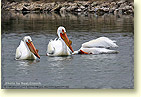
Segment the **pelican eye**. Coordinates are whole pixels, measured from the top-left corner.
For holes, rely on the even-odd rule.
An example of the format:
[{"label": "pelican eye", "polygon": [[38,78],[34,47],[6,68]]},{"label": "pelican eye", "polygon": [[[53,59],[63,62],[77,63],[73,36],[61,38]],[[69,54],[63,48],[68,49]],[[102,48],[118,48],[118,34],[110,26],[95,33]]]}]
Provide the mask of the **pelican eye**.
[{"label": "pelican eye", "polygon": [[64,33],[64,29],[62,29],[63,34]]},{"label": "pelican eye", "polygon": [[32,41],[31,42],[28,38],[28,43],[31,43]]}]

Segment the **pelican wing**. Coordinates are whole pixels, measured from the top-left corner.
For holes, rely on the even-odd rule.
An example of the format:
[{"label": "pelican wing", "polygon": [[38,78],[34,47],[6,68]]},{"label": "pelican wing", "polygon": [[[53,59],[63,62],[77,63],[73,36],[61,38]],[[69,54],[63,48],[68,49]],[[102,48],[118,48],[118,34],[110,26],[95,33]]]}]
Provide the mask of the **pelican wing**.
[{"label": "pelican wing", "polygon": [[50,40],[50,41],[47,48],[47,55],[51,56],[51,55],[55,56],[53,55],[58,55],[62,50],[62,44],[60,40],[58,39],[59,40],[55,39],[54,40]]},{"label": "pelican wing", "polygon": [[82,51],[83,49],[83,51],[88,53],[91,54],[111,54],[118,53],[118,51],[114,50],[112,50],[104,48],[81,48]]},{"label": "pelican wing", "polygon": [[25,56],[26,51],[27,51],[23,41],[21,39],[20,45],[17,47],[16,52],[15,58],[18,59],[20,59],[24,54]]},{"label": "pelican wing", "polygon": [[16,49],[16,52],[15,59],[20,59],[20,58],[22,54],[19,47]]},{"label": "pelican wing", "polygon": [[48,45],[47,52],[49,54],[54,54],[55,50],[54,46],[53,48],[54,45],[52,44],[54,44],[52,40],[51,40]]},{"label": "pelican wing", "polygon": [[82,46],[84,48],[89,48],[98,47],[96,48],[102,47],[107,48],[114,47],[118,47],[115,42],[117,42],[106,37],[101,37],[96,39],[95,39],[88,42],[83,43]]}]

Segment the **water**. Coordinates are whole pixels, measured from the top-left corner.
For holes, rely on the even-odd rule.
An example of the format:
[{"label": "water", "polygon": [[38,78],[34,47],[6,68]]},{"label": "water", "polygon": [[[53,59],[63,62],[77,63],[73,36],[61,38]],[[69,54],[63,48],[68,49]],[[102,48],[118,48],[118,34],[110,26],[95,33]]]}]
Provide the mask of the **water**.
[{"label": "water", "polygon": [[[64,14],[59,14],[51,13],[53,14],[32,13],[28,14],[16,13],[9,13],[11,14],[6,16],[2,17],[2,88],[93,88],[97,89],[110,88],[130,88],[128,89],[134,88],[134,31],[133,26],[134,28],[133,16],[117,16],[111,15],[97,16],[93,14],[82,15]],[[115,48],[120,52],[117,54],[112,54],[90,55],[74,55],[66,57],[50,57],[46,56],[47,45],[50,39],[55,39],[57,36],[56,32],[59,25],[63,25],[67,30],[67,34],[70,40],[72,40],[72,46],[74,50],[78,50],[81,46],[81,44],[90,40],[95,39],[99,37],[104,36],[117,41],[119,48]],[[26,35],[30,35],[36,48],[39,49],[39,54],[41,57],[41,59],[32,61],[26,60],[16,61],[14,58],[16,49],[19,44],[21,39]]]}]

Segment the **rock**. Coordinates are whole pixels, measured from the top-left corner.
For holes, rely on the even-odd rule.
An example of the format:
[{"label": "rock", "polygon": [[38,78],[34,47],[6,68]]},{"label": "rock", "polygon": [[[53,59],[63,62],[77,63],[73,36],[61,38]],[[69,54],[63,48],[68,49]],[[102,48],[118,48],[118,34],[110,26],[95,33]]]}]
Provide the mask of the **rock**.
[{"label": "rock", "polygon": [[43,11],[45,11],[49,12],[53,9],[49,6],[49,8],[47,5]]},{"label": "rock", "polygon": [[[101,10],[100,6],[96,6],[94,9],[94,12],[97,12],[100,8]],[[93,8],[92,9],[93,11]]]},{"label": "rock", "polygon": [[109,7],[112,8],[118,8],[119,7],[117,3],[113,2],[112,2]]},{"label": "rock", "polygon": [[30,6],[26,6],[28,7],[24,6],[24,7],[29,10],[32,11],[34,11],[36,7],[35,8],[35,4],[31,3]]},{"label": "rock", "polygon": [[59,3],[58,5],[54,7],[51,11],[51,12],[54,11],[59,12],[61,8],[61,5]]},{"label": "rock", "polygon": [[42,10],[45,11],[50,12],[53,8],[53,4],[47,3],[48,4],[45,4],[41,7],[45,8]]},{"label": "rock", "polygon": [[81,4],[80,9],[84,9],[86,8],[82,5]]},{"label": "rock", "polygon": [[134,7],[134,2],[132,2],[128,5]]},{"label": "rock", "polygon": [[105,8],[105,7],[101,9],[105,12],[109,12],[109,8]]},{"label": "rock", "polygon": [[89,13],[90,12],[95,12],[95,8],[93,7],[87,9]]},{"label": "rock", "polygon": [[27,7],[22,7],[24,8],[20,11],[30,11]]},{"label": "rock", "polygon": [[127,6],[129,5],[125,6],[122,10],[124,15],[125,14],[128,15],[129,14],[133,14],[134,13],[133,10],[132,6]]},{"label": "rock", "polygon": [[94,2],[90,5],[93,7],[98,5],[98,2]]},{"label": "rock", "polygon": [[129,15],[129,14],[133,14],[133,11],[131,10],[127,10],[129,11],[124,12],[124,14]]},{"label": "rock", "polygon": [[73,11],[79,7],[75,5],[74,5],[71,7],[71,11]]},{"label": "rock", "polygon": [[72,6],[68,6],[70,7],[66,8],[66,11],[71,12],[71,11],[75,11],[79,8],[78,7],[74,5]]},{"label": "rock", "polygon": [[132,6],[130,6],[131,9],[134,13],[134,7]]},{"label": "rock", "polygon": [[60,10],[60,12],[64,12],[62,13],[66,12],[66,8],[64,7],[63,6]]},{"label": "rock", "polygon": [[[99,9],[97,6],[95,9],[94,7],[94,12],[98,11]],[[92,9],[93,11],[93,8]]]},{"label": "rock", "polygon": [[111,2],[110,6],[112,7],[116,6],[116,2]]},{"label": "rock", "polygon": [[[128,5],[126,2],[121,4],[120,7],[118,8],[119,9],[119,14],[123,13],[122,14],[129,14],[130,13],[131,14],[132,12],[131,10],[133,10],[133,7]],[[130,11],[129,11],[130,10]]]},{"label": "rock", "polygon": [[129,15],[130,14],[134,14],[134,11],[132,10],[128,10]]},{"label": "rock", "polygon": [[119,10],[117,9],[115,9],[114,14],[115,15],[117,15]]},{"label": "rock", "polygon": [[114,7],[112,8],[110,8],[109,11],[110,13],[114,13],[114,12],[116,8]]},{"label": "rock", "polygon": [[100,8],[96,11],[97,15],[104,15],[105,13],[105,11],[101,8]]},{"label": "rock", "polygon": [[74,11],[78,12],[81,12],[83,10],[79,8]]},{"label": "rock", "polygon": [[119,9],[118,12],[118,14],[122,15],[123,14],[123,10],[121,9]]},{"label": "rock", "polygon": [[127,14],[126,10],[125,12],[122,13],[126,15],[127,15]]},{"label": "rock", "polygon": [[83,5],[84,7],[88,7],[90,4],[90,2],[85,2]]},{"label": "rock", "polygon": [[126,10],[133,9],[131,8],[133,7],[128,5],[123,8]]},{"label": "rock", "polygon": [[16,8],[15,10],[18,11],[22,11],[23,7],[22,3],[21,5],[20,3]]},{"label": "rock", "polygon": [[126,3],[122,3],[119,8],[121,9],[125,7],[126,5]]},{"label": "rock", "polygon": [[8,3],[8,6],[6,7],[14,7],[19,3],[15,2],[11,2],[13,3]]},{"label": "rock", "polygon": [[126,11],[132,9],[132,7],[127,5],[127,6],[122,7],[124,8],[118,8],[124,11]]},{"label": "rock", "polygon": [[70,12],[72,9],[72,7],[70,5],[67,9],[66,7],[66,11]]},{"label": "rock", "polygon": [[101,7],[109,7],[110,4],[108,3],[105,3],[101,4]]},{"label": "rock", "polygon": [[30,3],[25,3],[22,5],[26,7],[30,6]]},{"label": "rock", "polygon": [[122,1],[117,1],[118,4],[122,4],[127,1],[125,0],[120,0]]}]

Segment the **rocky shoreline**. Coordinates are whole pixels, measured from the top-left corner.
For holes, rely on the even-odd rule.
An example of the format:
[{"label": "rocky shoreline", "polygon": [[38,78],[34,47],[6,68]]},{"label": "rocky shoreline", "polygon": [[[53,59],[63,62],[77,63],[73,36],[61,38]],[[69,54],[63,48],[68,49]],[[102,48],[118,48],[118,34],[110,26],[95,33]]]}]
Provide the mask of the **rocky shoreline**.
[{"label": "rocky shoreline", "polygon": [[65,12],[74,13],[96,13],[98,15],[104,15],[106,13],[111,13],[115,15],[119,14],[122,15],[134,15],[134,2],[130,2],[127,0],[122,0],[120,1],[114,1],[110,2],[108,1],[104,2],[100,1],[83,1],[67,2],[54,2],[50,3],[36,2],[11,2],[13,3],[8,2],[4,4],[2,4],[2,10],[10,11],[23,12],[52,12],[67,13]]}]

